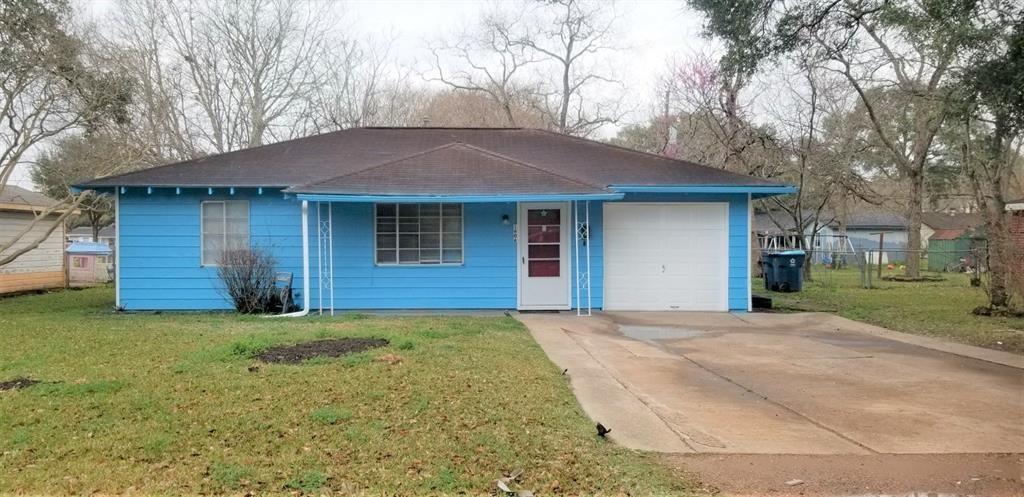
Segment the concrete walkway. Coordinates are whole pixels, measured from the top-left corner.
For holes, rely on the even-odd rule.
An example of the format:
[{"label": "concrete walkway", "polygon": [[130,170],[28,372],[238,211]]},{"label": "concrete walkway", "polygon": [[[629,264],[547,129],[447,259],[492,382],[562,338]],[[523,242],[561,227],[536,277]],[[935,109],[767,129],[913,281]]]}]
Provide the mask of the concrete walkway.
[{"label": "concrete walkway", "polygon": [[612,429],[610,438],[625,446],[645,450],[680,453],[795,454],[958,453],[1024,452],[1024,357],[903,334],[822,314],[619,313],[582,318],[567,314],[522,314],[518,316],[556,365],[567,369],[576,395],[589,416]]}]

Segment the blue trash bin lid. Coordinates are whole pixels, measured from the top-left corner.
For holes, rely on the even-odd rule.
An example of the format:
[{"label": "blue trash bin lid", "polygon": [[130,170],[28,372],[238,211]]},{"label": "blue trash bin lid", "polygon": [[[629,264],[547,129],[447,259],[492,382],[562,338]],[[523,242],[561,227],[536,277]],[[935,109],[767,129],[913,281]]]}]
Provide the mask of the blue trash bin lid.
[{"label": "blue trash bin lid", "polygon": [[782,256],[796,256],[794,255],[805,256],[806,252],[802,250],[786,250],[788,251],[784,251],[777,253],[777,255]]}]

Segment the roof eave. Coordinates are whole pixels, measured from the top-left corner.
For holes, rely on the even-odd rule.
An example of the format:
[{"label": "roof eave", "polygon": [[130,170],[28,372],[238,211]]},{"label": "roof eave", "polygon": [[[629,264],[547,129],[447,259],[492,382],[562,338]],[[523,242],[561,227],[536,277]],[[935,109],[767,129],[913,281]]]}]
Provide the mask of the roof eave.
[{"label": "roof eave", "polygon": [[723,194],[750,194],[754,198],[761,198],[779,195],[798,193],[796,186],[780,184],[772,185],[700,185],[696,184],[680,185],[625,185],[610,185],[609,187],[612,191],[624,193],[700,193]]},{"label": "roof eave", "polygon": [[405,194],[394,195],[382,194],[369,195],[365,194],[295,193],[291,193],[297,200],[336,202],[363,203],[389,202],[400,203],[441,202],[464,203],[520,202],[561,201],[620,200],[625,196],[621,193],[576,193],[554,194],[529,194],[477,195],[458,194],[444,195]]}]

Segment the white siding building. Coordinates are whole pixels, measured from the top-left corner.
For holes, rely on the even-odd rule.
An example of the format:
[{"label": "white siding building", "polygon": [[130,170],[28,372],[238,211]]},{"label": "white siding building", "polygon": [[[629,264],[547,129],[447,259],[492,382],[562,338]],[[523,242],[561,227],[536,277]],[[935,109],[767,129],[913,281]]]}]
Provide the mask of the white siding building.
[{"label": "white siding building", "polygon": [[[65,228],[61,225],[48,235],[39,246],[22,255],[12,262],[0,267],[0,294],[64,287],[66,280],[64,249]],[[32,223],[37,214],[57,202],[41,194],[9,185],[0,192],[0,244],[6,244]],[[27,235],[21,237],[18,243],[0,255],[5,255],[21,248],[44,234],[60,214],[56,213],[52,218],[36,224]]]}]

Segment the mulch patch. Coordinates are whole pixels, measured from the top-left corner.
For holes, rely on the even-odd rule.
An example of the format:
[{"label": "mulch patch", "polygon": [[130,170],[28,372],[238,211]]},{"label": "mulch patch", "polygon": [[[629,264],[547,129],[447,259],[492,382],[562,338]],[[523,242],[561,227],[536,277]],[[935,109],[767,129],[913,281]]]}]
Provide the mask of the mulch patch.
[{"label": "mulch patch", "polygon": [[945,278],[934,276],[930,276],[910,277],[902,275],[888,275],[882,276],[882,280],[894,282],[906,282],[910,283],[919,282],[938,282],[945,281]]},{"label": "mulch patch", "polygon": [[388,345],[388,340],[376,338],[339,338],[314,341],[284,346],[275,346],[257,355],[256,359],[266,362],[295,364],[317,357],[338,357]]},{"label": "mulch patch", "polygon": [[25,377],[18,377],[7,381],[0,382],[0,391],[20,389],[29,387],[40,382],[39,380],[35,380]]}]

